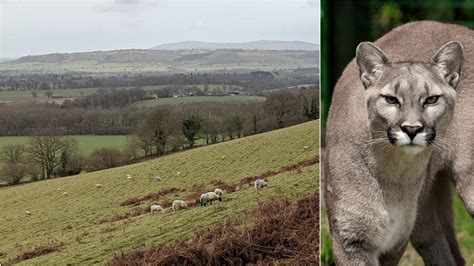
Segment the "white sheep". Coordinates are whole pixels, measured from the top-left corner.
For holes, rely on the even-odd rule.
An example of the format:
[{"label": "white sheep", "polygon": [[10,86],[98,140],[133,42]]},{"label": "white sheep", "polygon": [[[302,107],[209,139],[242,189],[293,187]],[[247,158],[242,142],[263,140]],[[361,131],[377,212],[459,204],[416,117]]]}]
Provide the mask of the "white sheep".
[{"label": "white sheep", "polygon": [[224,155],[220,158],[225,159],[227,157]]},{"label": "white sheep", "polygon": [[162,206],[160,205],[152,205],[150,208],[150,214],[153,214],[155,212],[160,211],[164,213],[164,210]]},{"label": "white sheep", "polygon": [[57,190],[60,191],[63,189],[60,187],[58,187]]},{"label": "white sheep", "polygon": [[223,195],[223,191],[221,189],[217,188],[216,188],[214,192],[218,195],[222,197]]},{"label": "white sheep", "polygon": [[31,215],[33,214],[29,211],[25,211],[25,215]]},{"label": "white sheep", "polygon": [[262,190],[262,188],[267,186],[267,182],[265,182],[265,181],[261,179],[257,179],[256,181],[255,179],[254,186],[255,188],[258,193],[261,188]]},{"label": "white sheep", "polygon": [[177,176],[180,176],[181,174],[182,173],[178,171],[177,174]]},{"label": "white sheep", "polygon": [[101,187],[102,189],[103,185],[99,183],[97,185],[96,183],[96,188],[100,189]]},{"label": "white sheep", "polygon": [[217,200],[222,201],[222,197],[217,194],[214,192],[208,192],[203,194],[202,194],[200,198],[200,205],[202,206],[206,206],[208,202],[211,204],[212,204],[212,201]]},{"label": "white sheep", "polygon": [[304,146],[304,148],[303,146],[304,150],[308,150],[309,148],[309,146]]},{"label": "white sheep", "polygon": [[68,196],[68,192],[63,192],[64,197],[65,196]]},{"label": "white sheep", "polygon": [[175,211],[179,209],[184,208],[184,209],[188,208],[187,204],[182,200],[174,200],[172,203],[172,207],[173,211]]},{"label": "white sheep", "polygon": [[155,179],[157,181],[161,181],[161,177],[160,176],[156,176],[152,178]]},{"label": "white sheep", "polygon": [[127,179],[132,179],[133,177],[128,174],[126,175]]}]

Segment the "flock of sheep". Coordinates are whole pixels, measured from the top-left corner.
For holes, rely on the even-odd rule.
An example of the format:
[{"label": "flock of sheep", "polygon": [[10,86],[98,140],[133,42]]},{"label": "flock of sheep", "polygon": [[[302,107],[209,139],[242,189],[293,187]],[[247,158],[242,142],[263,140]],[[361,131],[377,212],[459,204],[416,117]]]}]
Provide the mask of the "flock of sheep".
[{"label": "flock of sheep", "polygon": [[[208,192],[201,194],[200,199],[200,206],[206,206],[208,202],[210,205],[214,200],[222,201],[223,194],[223,190],[217,188],[212,192]],[[174,200],[172,203],[172,210],[175,211],[180,209],[184,209],[189,208],[185,201],[181,200]],[[267,182],[261,179],[257,179],[254,183],[255,190],[258,192],[263,188],[267,186]],[[155,204],[155,205],[150,206],[150,214],[160,211],[165,213],[165,209],[160,205]],[[95,185],[97,189],[101,189],[104,185],[98,183]],[[152,178],[157,181],[161,181],[161,176],[156,176]],[[25,215],[32,215],[32,212],[26,210]],[[128,179],[134,179],[129,173],[126,177]],[[64,196],[68,196],[69,193],[65,191],[63,194]],[[61,186],[56,190],[62,191]],[[182,172],[178,172],[177,175],[179,176]]]},{"label": "flock of sheep", "polygon": [[[201,194],[200,199],[200,206],[206,206],[208,202],[210,205],[215,200],[222,201],[223,193],[221,189],[217,188],[214,192],[208,192]],[[174,200],[172,203],[172,210],[175,211],[179,209],[184,209],[189,208],[185,201],[181,200]],[[261,179],[257,179],[254,182],[255,191],[256,190],[258,194],[262,188],[267,187],[267,182]],[[150,213],[152,214],[158,211],[165,212],[165,209],[160,205],[155,204],[150,207]],[[95,185],[97,189],[101,189],[104,185],[98,183]],[[161,181],[161,176],[156,176],[152,178],[157,181]],[[32,212],[26,210],[25,215],[32,215]],[[126,177],[128,179],[134,179],[131,175],[127,174]],[[306,151],[311,147],[305,146],[302,148]],[[65,191],[63,193],[64,196],[68,196],[69,192]],[[62,192],[62,188],[58,187],[57,190]],[[181,176],[181,172],[177,172],[177,176]],[[220,158],[224,159],[227,157],[224,155]]]},{"label": "flock of sheep", "polygon": [[[212,205],[212,202],[216,200],[221,201],[223,200],[223,190],[217,188],[212,192],[208,192],[201,194],[200,199],[200,206],[206,206],[208,203]],[[188,207],[185,201],[181,200],[174,200],[172,203],[172,210],[175,211],[179,209],[187,209]],[[257,179],[254,183],[255,190],[259,193],[262,188],[267,187],[268,183],[261,179]],[[156,204],[151,206],[150,207],[150,214],[160,211],[164,213],[165,209],[160,205]],[[162,180],[158,176],[158,180]]]}]

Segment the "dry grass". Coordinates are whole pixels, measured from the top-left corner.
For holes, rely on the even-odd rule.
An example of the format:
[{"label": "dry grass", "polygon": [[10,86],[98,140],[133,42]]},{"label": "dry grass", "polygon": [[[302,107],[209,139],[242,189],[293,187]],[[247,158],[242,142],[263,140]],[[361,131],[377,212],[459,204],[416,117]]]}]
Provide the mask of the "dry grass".
[{"label": "dry grass", "polygon": [[143,201],[159,200],[161,197],[180,192],[185,191],[184,189],[179,189],[175,187],[171,187],[171,188],[164,189],[158,192],[156,192],[150,193],[142,197],[136,197],[130,198],[121,203],[120,206],[136,206],[140,205]]},{"label": "dry grass", "polygon": [[211,184],[221,189],[227,193],[231,193],[236,191],[236,185],[231,183],[228,183],[222,180],[214,180],[210,182],[212,183]]},{"label": "dry grass", "polygon": [[21,261],[30,259],[34,258],[54,252],[58,251],[62,248],[63,244],[63,243],[50,242],[46,244],[34,247],[32,249],[25,251],[17,256],[16,258],[10,261],[9,260],[9,264],[14,264]]},{"label": "dry grass", "polygon": [[273,264],[282,263],[290,265],[319,265],[319,198],[317,194],[298,201],[294,206],[286,199],[277,200],[263,204],[249,214],[249,219],[254,220],[255,224],[249,228],[241,230],[236,222],[227,219],[213,228],[196,231],[194,240],[188,241],[177,241],[171,244],[157,247],[142,251],[138,251],[127,254],[116,254],[108,265],[223,265],[262,264]]}]

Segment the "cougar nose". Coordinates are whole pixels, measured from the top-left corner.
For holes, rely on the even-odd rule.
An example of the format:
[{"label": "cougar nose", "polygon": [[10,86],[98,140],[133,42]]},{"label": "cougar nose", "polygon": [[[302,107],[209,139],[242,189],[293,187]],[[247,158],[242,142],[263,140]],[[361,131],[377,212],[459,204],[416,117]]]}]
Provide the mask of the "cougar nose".
[{"label": "cougar nose", "polygon": [[404,132],[408,135],[411,140],[413,140],[417,134],[423,130],[423,127],[421,126],[412,126],[404,125],[406,126],[401,126],[402,131]]}]

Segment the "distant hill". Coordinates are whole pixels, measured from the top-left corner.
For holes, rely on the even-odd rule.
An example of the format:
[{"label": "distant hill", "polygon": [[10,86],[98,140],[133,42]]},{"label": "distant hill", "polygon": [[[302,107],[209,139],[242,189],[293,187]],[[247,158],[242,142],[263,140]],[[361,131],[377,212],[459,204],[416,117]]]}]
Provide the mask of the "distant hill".
[{"label": "distant hill", "polygon": [[148,50],[132,49],[128,50],[100,51],[75,53],[59,53],[21,57],[16,60],[0,63],[0,72],[33,73],[63,73],[68,71],[93,73],[134,72],[147,72],[152,71],[167,72],[210,71],[226,69],[257,69],[261,70],[280,69],[313,68],[318,66],[318,52],[310,50],[244,50],[240,49],[202,50]]},{"label": "distant hill", "polygon": [[192,41],[181,42],[164,44],[153,47],[150,49],[157,50],[181,50],[202,49],[207,50],[230,49],[257,50],[295,50],[314,51],[319,50],[319,46],[317,44],[299,41],[275,41],[262,40],[258,41],[235,43],[215,43]]}]

